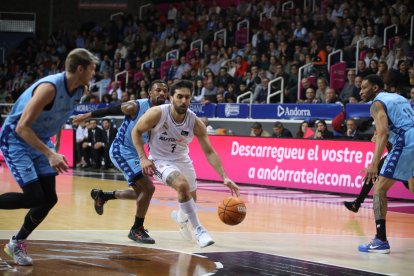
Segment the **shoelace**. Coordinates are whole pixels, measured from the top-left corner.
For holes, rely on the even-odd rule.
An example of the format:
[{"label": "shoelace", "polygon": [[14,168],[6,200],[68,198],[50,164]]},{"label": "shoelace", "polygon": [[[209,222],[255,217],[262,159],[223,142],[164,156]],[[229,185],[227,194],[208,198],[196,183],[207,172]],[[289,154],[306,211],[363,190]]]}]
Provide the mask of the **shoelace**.
[{"label": "shoelace", "polygon": [[21,253],[27,254],[27,245],[23,242],[17,242],[17,249],[18,247],[17,253],[23,252]]}]

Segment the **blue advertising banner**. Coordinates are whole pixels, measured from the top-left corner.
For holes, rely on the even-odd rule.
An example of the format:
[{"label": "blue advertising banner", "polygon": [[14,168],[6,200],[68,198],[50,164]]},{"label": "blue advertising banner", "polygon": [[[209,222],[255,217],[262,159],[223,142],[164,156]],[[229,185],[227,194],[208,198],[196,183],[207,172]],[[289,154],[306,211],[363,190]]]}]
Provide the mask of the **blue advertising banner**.
[{"label": "blue advertising banner", "polygon": [[248,118],[249,116],[249,104],[244,104],[228,103],[226,104],[217,104],[216,113],[216,117],[223,118]]},{"label": "blue advertising banner", "polygon": [[198,103],[191,103],[190,105],[190,109],[199,117],[208,117],[210,118],[215,116],[216,106],[216,104],[205,104],[205,105]]},{"label": "blue advertising banner", "polygon": [[345,109],[346,113],[346,118],[367,118],[371,117],[370,112],[370,105],[372,104],[366,103],[363,104],[350,104],[346,105]]},{"label": "blue advertising banner", "polygon": [[253,104],[252,106],[251,117],[255,119],[319,119],[332,119],[338,114],[342,111],[342,106],[337,104]]},{"label": "blue advertising banner", "polygon": [[101,108],[107,107],[107,104],[81,104],[77,105],[73,113],[73,115],[83,114],[86,113],[94,111]]}]

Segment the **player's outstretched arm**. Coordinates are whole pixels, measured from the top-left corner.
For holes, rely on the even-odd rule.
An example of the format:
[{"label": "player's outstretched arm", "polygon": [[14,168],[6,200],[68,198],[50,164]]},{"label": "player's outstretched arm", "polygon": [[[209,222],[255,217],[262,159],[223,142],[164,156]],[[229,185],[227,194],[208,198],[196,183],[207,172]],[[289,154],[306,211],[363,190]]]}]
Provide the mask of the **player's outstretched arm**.
[{"label": "player's outstretched arm", "polygon": [[134,127],[132,131],[132,139],[138,155],[140,159],[141,166],[143,174],[150,176],[154,174],[155,168],[154,164],[149,160],[145,153],[144,148],[144,143],[142,137],[144,133],[148,131],[156,125],[160,120],[162,113],[160,107],[152,107],[142,115],[142,116]]},{"label": "player's outstretched arm", "polygon": [[227,186],[230,190],[233,196],[234,195],[240,196],[238,185],[233,182],[227,175],[221,162],[220,158],[216,152],[211,145],[207,133],[206,127],[204,123],[197,117],[194,128],[194,134],[198,139],[200,145],[209,163],[222,178],[223,180],[223,184]]},{"label": "player's outstretched arm", "polygon": [[80,114],[74,117],[73,121],[76,125],[88,119],[93,118],[101,118],[107,116],[118,116],[127,115],[134,118],[139,110],[139,106],[138,106],[135,101],[129,101],[124,103],[111,106],[105,108],[101,108],[94,111],[83,114]]}]

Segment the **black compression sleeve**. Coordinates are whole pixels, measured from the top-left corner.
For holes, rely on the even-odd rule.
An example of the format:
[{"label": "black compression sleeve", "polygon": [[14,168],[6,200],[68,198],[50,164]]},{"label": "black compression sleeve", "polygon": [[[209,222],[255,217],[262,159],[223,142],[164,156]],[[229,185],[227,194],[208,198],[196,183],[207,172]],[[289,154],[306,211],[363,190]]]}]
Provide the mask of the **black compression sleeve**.
[{"label": "black compression sleeve", "polygon": [[92,112],[91,113],[91,117],[94,118],[99,118],[104,117],[110,115],[116,116],[120,115],[124,115],[121,108],[121,104],[117,104],[117,105],[110,106],[105,108],[98,109]]}]

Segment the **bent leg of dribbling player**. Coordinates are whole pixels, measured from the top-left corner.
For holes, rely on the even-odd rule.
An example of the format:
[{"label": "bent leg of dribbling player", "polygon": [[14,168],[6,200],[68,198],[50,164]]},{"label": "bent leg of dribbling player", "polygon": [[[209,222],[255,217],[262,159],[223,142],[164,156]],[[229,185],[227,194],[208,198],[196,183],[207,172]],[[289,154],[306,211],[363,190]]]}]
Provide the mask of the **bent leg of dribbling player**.
[{"label": "bent leg of dribbling player", "polygon": [[[348,202],[347,201],[343,202],[344,206],[349,210],[353,212],[357,213],[360,207],[365,200],[371,190],[373,186],[374,185],[372,181],[368,182],[364,181],[360,192],[356,200]],[[386,156],[384,156],[380,161],[378,167],[378,174],[380,172],[385,160]]]}]

